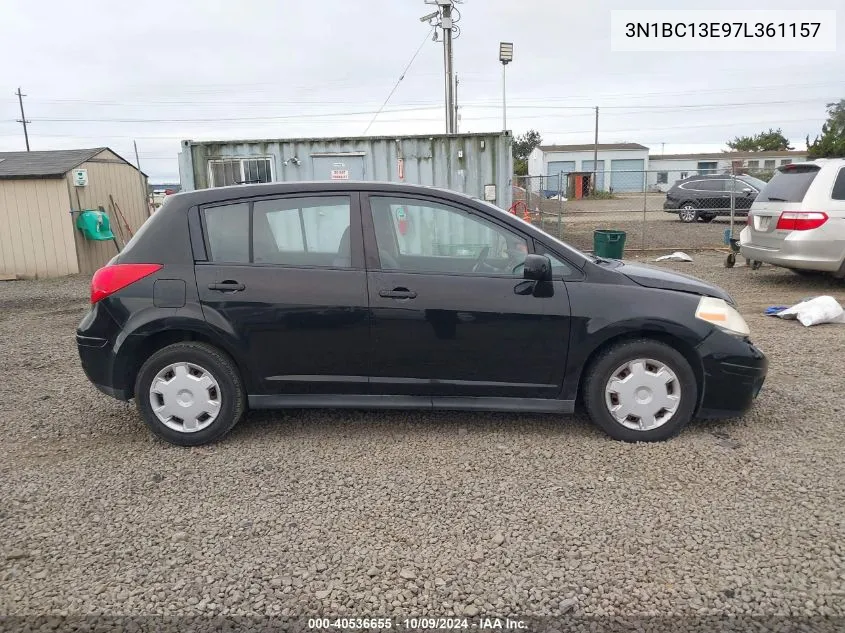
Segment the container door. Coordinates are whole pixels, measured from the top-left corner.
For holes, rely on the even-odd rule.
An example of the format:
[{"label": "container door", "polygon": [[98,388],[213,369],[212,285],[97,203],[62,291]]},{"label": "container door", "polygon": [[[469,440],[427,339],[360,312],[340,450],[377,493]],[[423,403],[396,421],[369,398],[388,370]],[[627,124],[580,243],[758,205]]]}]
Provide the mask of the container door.
[{"label": "container door", "polygon": [[321,155],[319,156],[312,156],[312,167],[315,180],[365,180],[364,160],[364,156],[358,155],[339,155],[335,156],[329,155]]}]

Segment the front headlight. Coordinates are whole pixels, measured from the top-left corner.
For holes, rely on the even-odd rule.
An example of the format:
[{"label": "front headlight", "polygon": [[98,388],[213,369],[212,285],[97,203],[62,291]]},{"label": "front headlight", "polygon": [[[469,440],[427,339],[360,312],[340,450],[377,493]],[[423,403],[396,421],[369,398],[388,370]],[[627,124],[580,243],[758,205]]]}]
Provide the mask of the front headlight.
[{"label": "front headlight", "polygon": [[722,299],[711,297],[701,297],[695,314],[696,318],[706,321],[729,333],[740,336],[749,336],[750,330],[744,318],[732,307],[727,302]]}]

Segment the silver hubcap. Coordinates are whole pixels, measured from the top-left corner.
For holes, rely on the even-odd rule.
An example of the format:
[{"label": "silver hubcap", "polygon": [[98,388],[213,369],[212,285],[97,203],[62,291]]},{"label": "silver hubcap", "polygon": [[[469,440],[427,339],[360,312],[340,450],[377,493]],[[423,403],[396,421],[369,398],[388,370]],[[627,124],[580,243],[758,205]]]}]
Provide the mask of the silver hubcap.
[{"label": "silver hubcap", "polygon": [[693,221],[695,214],[695,208],[688,206],[683,206],[680,215],[683,221]]},{"label": "silver hubcap", "polygon": [[168,365],[159,372],[154,379],[150,388],[150,403],[153,411],[159,420],[169,428],[178,432],[193,433],[207,428],[218,416],[221,406],[221,398],[219,385],[213,375],[205,369],[192,363],[183,362]]},{"label": "silver hubcap", "polygon": [[660,427],[671,419],[679,406],[681,395],[680,383],[675,373],[666,365],[658,361],[650,359],[636,359],[625,363],[614,371],[605,388],[605,397],[607,406],[611,414],[619,423],[627,428],[640,431],[647,431]]}]

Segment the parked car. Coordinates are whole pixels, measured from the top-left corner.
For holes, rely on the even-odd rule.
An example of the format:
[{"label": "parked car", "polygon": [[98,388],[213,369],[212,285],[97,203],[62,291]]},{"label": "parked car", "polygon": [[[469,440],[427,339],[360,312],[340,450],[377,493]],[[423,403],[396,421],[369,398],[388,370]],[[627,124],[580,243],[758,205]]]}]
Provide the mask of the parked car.
[{"label": "parked car", "polygon": [[[694,418],[738,417],[751,406],[765,379],[768,359],[749,341],[749,329],[726,291],[694,278],[653,267],[594,257],[577,250],[491,204],[459,193],[426,187],[364,182],[280,183],[216,188],[172,195],[109,264],[95,273],[91,285],[91,308],[78,327],[77,340],[83,371],[102,392],[121,400],[134,399],[142,417],[156,435],[178,445],[198,445],[222,438],[248,409],[329,407],[571,413],[582,400],[592,420],[612,437],[627,441],[665,441]],[[464,249],[441,248],[444,242]]]},{"label": "parked car", "polygon": [[734,216],[745,216],[759,192],[766,185],[764,181],[748,175],[739,175],[734,178],[729,174],[711,174],[709,175],[691,176],[677,181],[667,192],[663,209],[670,213],[677,213],[682,222],[691,223],[698,220],[710,222],[718,216],[731,216],[731,191],[734,187]]},{"label": "parked car", "polygon": [[747,226],[740,232],[740,254],[749,259],[791,269],[797,272],[827,272],[845,278],[845,159],[820,159],[815,161],[786,165],[778,168],[771,180],[758,196],[747,219]]}]

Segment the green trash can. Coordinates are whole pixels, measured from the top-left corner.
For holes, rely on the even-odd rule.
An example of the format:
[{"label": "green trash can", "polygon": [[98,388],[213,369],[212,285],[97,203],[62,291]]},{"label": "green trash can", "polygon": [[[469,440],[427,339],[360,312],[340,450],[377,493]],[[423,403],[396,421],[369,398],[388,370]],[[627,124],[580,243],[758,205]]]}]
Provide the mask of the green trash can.
[{"label": "green trash can", "polygon": [[594,253],[596,256],[622,260],[626,238],[626,232],[615,230],[594,230]]}]

